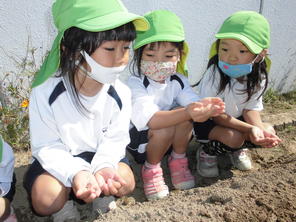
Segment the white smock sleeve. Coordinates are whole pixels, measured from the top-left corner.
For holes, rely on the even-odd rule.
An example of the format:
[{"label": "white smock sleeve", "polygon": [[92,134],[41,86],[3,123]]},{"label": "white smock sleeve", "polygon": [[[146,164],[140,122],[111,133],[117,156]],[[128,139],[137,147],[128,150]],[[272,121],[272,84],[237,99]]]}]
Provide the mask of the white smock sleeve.
[{"label": "white smock sleeve", "polygon": [[263,80],[260,85],[260,90],[259,90],[251,96],[250,100],[247,103],[245,107],[245,109],[250,110],[262,111],[263,109],[263,100],[262,102],[263,96],[261,95],[263,91],[265,86],[266,80]]},{"label": "white smock sleeve", "polygon": [[12,149],[2,138],[0,134],[0,153],[1,151],[0,158],[0,197],[2,197],[6,195],[10,190],[11,186],[11,183],[13,179],[14,163],[14,157]]},{"label": "white smock sleeve", "polygon": [[113,112],[112,114],[112,118],[107,130],[104,135],[102,142],[100,143],[96,153],[91,163],[92,167],[94,173],[99,170],[103,168],[110,167],[116,169],[120,160],[125,157],[126,151],[126,147],[130,141],[129,133],[129,129],[131,114],[131,95],[130,91],[126,85],[123,91],[121,91],[119,95],[122,102],[122,106],[121,110],[116,103],[113,110],[109,110],[109,112]]},{"label": "white smock sleeve", "polygon": [[[184,107],[185,107],[191,103],[193,102],[197,102],[201,99],[198,95],[193,89],[190,85],[187,78],[185,76],[178,74],[177,75],[181,80],[184,85],[183,84],[183,88],[177,96],[176,100],[178,104]],[[178,86],[182,87],[179,83]]]},{"label": "white smock sleeve", "polygon": [[197,91],[198,95],[202,98],[209,97],[220,97],[221,99],[221,96],[217,95],[218,93],[219,84],[220,80],[220,76],[218,72],[213,73],[213,69],[211,66],[206,72],[200,81],[197,87]]},{"label": "white smock sleeve", "polygon": [[[36,158],[44,169],[67,187],[71,187],[72,181],[75,175],[80,171],[84,170],[91,171],[91,165],[81,158],[75,157],[70,153],[70,148],[65,146],[61,140],[58,129],[56,125],[55,119],[48,101],[48,97],[44,95],[42,88],[37,87],[32,90],[30,98],[29,110],[30,124],[30,133],[32,154],[34,158]],[[66,111],[64,115],[67,115]]]},{"label": "white smock sleeve", "polygon": [[159,106],[154,102],[154,96],[148,94],[146,89],[144,85],[143,84],[143,80],[139,77],[134,76],[130,76],[128,80],[128,85],[130,88],[132,92],[132,113],[131,120],[133,124],[137,129],[139,131],[147,129],[147,124],[154,114],[160,110]]}]

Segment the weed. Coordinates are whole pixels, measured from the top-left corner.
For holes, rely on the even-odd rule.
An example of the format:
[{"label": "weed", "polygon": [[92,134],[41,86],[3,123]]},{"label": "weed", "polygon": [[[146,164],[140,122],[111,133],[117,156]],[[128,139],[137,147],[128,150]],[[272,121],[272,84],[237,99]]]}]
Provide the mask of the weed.
[{"label": "weed", "polygon": [[28,130],[29,126],[28,107],[29,101],[30,87],[32,79],[36,72],[36,67],[34,58],[34,54],[35,50],[30,50],[31,54],[27,54],[27,58],[22,60],[18,65],[19,71],[13,72],[5,73],[0,81],[0,133],[5,141],[11,145],[15,151],[25,150],[29,150],[30,145],[29,144],[29,132]]}]

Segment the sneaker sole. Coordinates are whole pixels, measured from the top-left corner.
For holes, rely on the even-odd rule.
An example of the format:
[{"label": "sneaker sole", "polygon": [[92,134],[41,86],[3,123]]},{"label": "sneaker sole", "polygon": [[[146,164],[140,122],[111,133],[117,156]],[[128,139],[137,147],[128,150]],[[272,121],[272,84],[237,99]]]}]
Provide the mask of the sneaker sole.
[{"label": "sneaker sole", "polygon": [[151,200],[155,200],[164,198],[169,195],[169,191],[168,190],[164,190],[162,191],[161,191],[157,193],[149,195],[146,196],[146,197],[149,201]]},{"label": "sneaker sole", "polygon": [[190,189],[195,187],[195,181],[186,181],[188,182],[184,182],[174,185],[173,185],[175,189],[181,190],[185,190]]}]

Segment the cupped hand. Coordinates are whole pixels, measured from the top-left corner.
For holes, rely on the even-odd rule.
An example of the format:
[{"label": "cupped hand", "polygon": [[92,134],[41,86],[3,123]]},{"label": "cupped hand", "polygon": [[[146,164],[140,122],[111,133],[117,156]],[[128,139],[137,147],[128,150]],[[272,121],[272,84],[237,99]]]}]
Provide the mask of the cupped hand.
[{"label": "cupped hand", "polygon": [[73,179],[72,186],[74,193],[77,198],[82,200],[87,203],[92,202],[95,198],[99,197],[102,191],[101,190],[97,183],[96,179],[92,173],[88,171],[79,171],[74,177]]},{"label": "cupped hand", "polygon": [[210,118],[210,117],[214,117],[219,115],[225,112],[225,105],[223,101],[220,98],[216,97],[208,97],[203,99],[198,102],[194,102],[190,104],[187,106],[187,110],[193,121],[198,122],[203,122]]},{"label": "cupped hand", "polygon": [[269,148],[273,147],[277,145],[281,142],[281,139],[273,133],[263,130],[258,127],[255,126],[251,128],[249,139],[250,137],[251,142],[257,145],[261,145],[260,146]]},{"label": "cupped hand", "polygon": [[102,184],[102,178],[104,181],[104,186],[101,186],[102,189],[104,194],[107,195],[116,195],[121,187],[127,184],[126,183],[120,176],[119,176],[117,172],[114,168],[111,168],[107,167],[109,168],[105,168],[98,170],[95,174],[95,176],[99,184]]}]

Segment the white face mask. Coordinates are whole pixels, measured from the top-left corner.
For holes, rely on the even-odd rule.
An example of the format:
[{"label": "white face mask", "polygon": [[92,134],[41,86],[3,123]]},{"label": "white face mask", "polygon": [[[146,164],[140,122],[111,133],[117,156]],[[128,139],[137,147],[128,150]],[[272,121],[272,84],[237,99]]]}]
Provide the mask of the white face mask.
[{"label": "white face mask", "polygon": [[90,72],[85,70],[88,76],[97,81],[103,84],[109,84],[114,83],[117,78],[118,78],[120,74],[126,67],[126,65],[121,66],[117,67],[105,67],[96,62],[95,60],[84,51],[81,51],[81,53],[90,67],[91,69],[91,71]]}]

